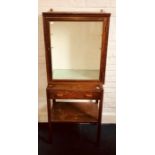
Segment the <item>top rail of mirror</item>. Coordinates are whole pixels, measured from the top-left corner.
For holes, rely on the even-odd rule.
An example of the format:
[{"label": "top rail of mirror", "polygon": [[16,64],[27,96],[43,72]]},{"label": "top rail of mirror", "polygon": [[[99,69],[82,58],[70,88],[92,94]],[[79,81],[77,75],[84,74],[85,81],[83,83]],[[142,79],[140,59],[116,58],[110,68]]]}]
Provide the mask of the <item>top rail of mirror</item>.
[{"label": "top rail of mirror", "polygon": [[53,17],[63,17],[61,16],[68,17],[72,16],[77,17],[75,16],[80,17],[78,16],[83,17],[110,17],[111,15],[111,13],[101,12],[43,12],[43,14],[42,12],[43,16],[48,18]]}]

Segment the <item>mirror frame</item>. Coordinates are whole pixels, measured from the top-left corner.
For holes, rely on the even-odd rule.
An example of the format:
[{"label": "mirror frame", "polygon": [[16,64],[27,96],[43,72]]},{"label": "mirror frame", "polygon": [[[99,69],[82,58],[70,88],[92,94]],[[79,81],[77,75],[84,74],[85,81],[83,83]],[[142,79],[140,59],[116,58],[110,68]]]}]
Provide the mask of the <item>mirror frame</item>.
[{"label": "mirror frame", "polygon": [[[99,82],[104,84],[105,82],[105,75],[106,63],[107,51],[108,40],[109,26],[111,13],[81,13],[77,12],[77,13],[70,12],[66,13],[62,12],[43,12],[43,25],[44,33],[45,51],[46,62],[47,80],[48,84],[52,84],[55,82]],[[72,79],[53,79],[52,76],[52,53],[50,37],[50,22],[52,22],[53,21],[99,21],[104,23],[102,29],[102,41],[101,50],[100,67],[99,80],[84,80],[80,79],[76,80]]]}]

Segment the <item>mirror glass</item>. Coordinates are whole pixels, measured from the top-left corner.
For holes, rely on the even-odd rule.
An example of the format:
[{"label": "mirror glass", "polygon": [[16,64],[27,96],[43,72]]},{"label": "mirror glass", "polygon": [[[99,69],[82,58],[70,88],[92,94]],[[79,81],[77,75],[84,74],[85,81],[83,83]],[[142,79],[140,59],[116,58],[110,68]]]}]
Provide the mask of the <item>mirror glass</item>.
[{"label": "mirror glass", "polygon": [[51,47],[52,67],[52,71],[53,75],[52,79],[62,79],[83,80],[99,80],[100,66],[101,53],[102,31],[102,27],[103,22],[97,21],[91,21],[87,22],[83,21],[76,21],[72,22],[68,21],[53,21],[55,22],[50,22],[50,31]]}]

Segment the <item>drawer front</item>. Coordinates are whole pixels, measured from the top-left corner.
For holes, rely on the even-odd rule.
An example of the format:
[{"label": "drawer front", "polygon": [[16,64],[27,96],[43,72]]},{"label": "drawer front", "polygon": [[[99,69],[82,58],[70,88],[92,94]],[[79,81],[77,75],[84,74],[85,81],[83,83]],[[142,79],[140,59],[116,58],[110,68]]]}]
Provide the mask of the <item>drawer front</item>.
[{"label": "drawer front", "polygon": [[54,92],[49,92],[49,94],[50,98],[57,99],[100,99],[101,95],[101,93],[99,92],[81,92],[67,91],[52,91]]}]

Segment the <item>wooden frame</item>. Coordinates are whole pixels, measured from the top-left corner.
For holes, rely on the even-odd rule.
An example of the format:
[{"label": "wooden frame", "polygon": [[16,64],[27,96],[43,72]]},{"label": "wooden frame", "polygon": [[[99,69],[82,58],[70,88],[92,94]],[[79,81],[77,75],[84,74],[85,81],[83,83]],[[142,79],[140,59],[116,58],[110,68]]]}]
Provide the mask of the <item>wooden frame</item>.
[{"label": "wooden frame", "polygon": [[[103,98],[104,88],[103,90],[103,85],[105,82],[105,77],[106,61],[107,51],[108,37],[110,17],[110,13],[74,13],[52,12],[44,12],[43,15],[44,34],[45,48],[46,64],[47,76],[47,80],[48,84],[46,89],[47,101],[48,118],[49,128],[49,139],[51,142],[52,136],[52,124],[60,122],[71,123],[92,123],[97,124],[97,137],[96,141],[98,145],[100,140],[101,120],[102,116]],[[104,22],[102,30],[102,43],[101,50],[100,69],[99,80],[71,80],[67,79],[59,80],[52,79],[52,69],[51,50],[50,31],[49,22],[51,21],[100,21]],[[73,99],[96,100],[95,105],[88,104],[88,105],[84,104],[74,103],[74,106],[78,106],[76,108],[72,108],[71,104],[65,103],[58,103],[56,100],[58,99]],[[66,114],[64,115],[66,108],[69,116],[66,120]],[[51,105],[51,99],[52,100],[53,108]],[[78,112],[78,108],[80,109]],[[58,113],[57,111],[58,108]]]},{"label": "wooden frame", "polygon": [[[50,12],[45,12],[44,14],[43,12],[43,16],[44,34],[45,46],[46,56],[46,60],[47,76],[48,84],[51,84],[55,82],[100,82],[104,84],[105,80],[106,59],[107,53],[107,44],[108,40],[109,24],[110,14],[108,13],[66,13],[54,12],[48,13]],[[49,22],[51,21],[101,21],[105,24],[103,24],[102,32],[102,41],[101,54],[100,67],[100,71],[99,80],[74,80],[64,79],[62,80],[52,79],[52,59],[51,61],[52,52],[50,46],[51,48],[50,35],[50,31]]]}]

